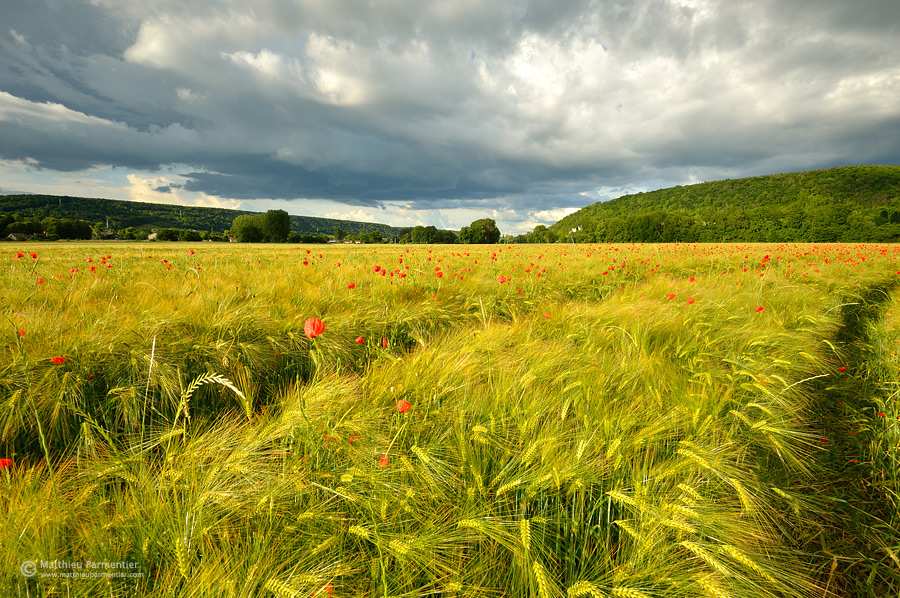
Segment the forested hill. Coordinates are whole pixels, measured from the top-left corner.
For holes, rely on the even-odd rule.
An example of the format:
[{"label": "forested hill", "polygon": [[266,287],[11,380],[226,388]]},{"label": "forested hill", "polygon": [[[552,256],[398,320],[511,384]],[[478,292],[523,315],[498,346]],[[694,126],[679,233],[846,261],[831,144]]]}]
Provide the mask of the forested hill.
[{"label": "forested hill", "polygon": [[[236,216],[253,212],[216,208],[147,203],[117,200],[27,194],[0,196],[0,213],[17,214],[22,217],[42,219],[47,217],[76,219],[105,225],[108,219],[110,229],[141,228],[168,228],[223,232],[231,227]],[[314,217],[290,215],[292,231],[302,234],[321,233],[331,235],[338,226],[349,235],[377,231],[386,237],[398,236],[406,230],[387,225]]]},{"label": "forested hill", "polygon": [[900,166],[856,166],[710,182],[624,196],[610,201],[590,205],[564,218],[548,229],[528,234],[529,241],[636,242],[720,242],[724,241],[829,242],[900,241]]}]

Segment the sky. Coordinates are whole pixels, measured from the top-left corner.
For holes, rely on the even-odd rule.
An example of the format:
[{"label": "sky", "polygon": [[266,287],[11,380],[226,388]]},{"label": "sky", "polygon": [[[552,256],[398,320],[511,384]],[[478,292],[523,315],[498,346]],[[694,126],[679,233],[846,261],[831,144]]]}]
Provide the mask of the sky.
[{"label": "sky", "polygon": [[289,213],[409,226],[429,225],[456,230],[478,218],[493,218],[503,233],[517,234],[552,223],[586,205],[635,192],[712,180],[858,164],[900,164],[900,3],[896,0],[288,0],[5,0],[0,23],[0,193],[42,193],[258,210],[286,209]]}]

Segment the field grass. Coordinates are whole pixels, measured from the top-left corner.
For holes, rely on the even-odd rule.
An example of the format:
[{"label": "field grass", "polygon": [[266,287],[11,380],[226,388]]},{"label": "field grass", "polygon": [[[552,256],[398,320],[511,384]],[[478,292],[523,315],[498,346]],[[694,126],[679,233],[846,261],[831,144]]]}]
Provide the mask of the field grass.
[{"label": "field grass", "polygon": [[[329,246],[51,243],[0,246],[5,331],[0,362],[0,457],[13,461],[0,472],[0,582],[4,596],[472,596],[710,597],[896,595],[900,587],[898,491],[900,304],[893,304],[900,246],[828,245]],[[59,576],[88,561],[135,563],[137,577]],[[325,332],[308,339],[303,326],[310,317],[322,320]],[[33,577],[20,571],[25,560],[37,564]]]}]

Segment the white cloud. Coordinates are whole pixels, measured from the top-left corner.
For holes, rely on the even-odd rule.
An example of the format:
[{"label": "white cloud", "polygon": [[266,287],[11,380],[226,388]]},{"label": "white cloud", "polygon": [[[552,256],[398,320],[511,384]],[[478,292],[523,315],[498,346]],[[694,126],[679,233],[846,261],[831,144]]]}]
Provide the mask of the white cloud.
[{"label": "white cloud", "polygon": [[179,99],[185,102],[193,103],[197,103],[202,102],[206,98],[205,94],[198,93],[188,88],[180,88],[182,87],[176,89],[176,93]]},{"label": "white cloud", "polygon": [[0,120],[23,122],[27,122],[29,126],[39,128],[49,123],[54,129],[61,125],[81,125],[86,128],[99,127],[106,129],[127,130],[127,126],[120,122],[114,122],[72,110],[61,104],[52,102],[31,102],[0,90]]},{"label": "white cloud", "polygon": [[553,223],[560,220],[566,216],[575,212],[579,208],[557,208],[559,209],[545,210],[535,212],[531,215],[538,221],[546,224],[549,223]]},{"label": "white cloud", "polygon": [[27,37],[19,33],[14,29],[10,28],[9,33],[18,43],[29,48],[30,50],[30,45],[28,42]]},{"label": "white cloud", "polygon": [[126,176],[129,185],[127,192],[130,200],[139,202],[183,205],[235,209],[241,209],[241,202],[234,200],[222,198],[207,194],[186,192],[180,189],[184,182],[182,178],[177,176],[155,175],[144,175],[137,173],[131,173]]}]

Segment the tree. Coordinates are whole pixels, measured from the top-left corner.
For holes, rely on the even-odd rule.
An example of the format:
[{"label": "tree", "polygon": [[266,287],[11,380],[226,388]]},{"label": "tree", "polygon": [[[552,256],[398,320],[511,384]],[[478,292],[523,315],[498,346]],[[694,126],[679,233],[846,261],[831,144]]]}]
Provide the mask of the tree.
[{"label": "tree", "polygon": [[179,233],[178,229],[162,228],[157,231],[157,241],[179,241]]},{"label": "tree", "polygon": [[438,230],[435,236],[435,243],[446,244],[455,244],[457,241],[456,235],[452,231],[448,230]]},{"label": "tree", "polygon": [[56,229],[53,233],[64,239],[81,239],[86,240],[91,238],[92,232],[91,225],[87,221],[64,218],[58,221]]},{"label": "tree", "polygon": [[230,229],[230,234],[240,242],[260,242],[264,240],[265,236],[265,232],[262,226],[260,226],[258,215],[239,215],[234,220]]},{"label": "tree", "polygon": [[376,230],[377,231],[373,231],[367,232],[362,235],[362,242],[367,243],[381,243],[383,239],[380,232]]},{"label": "tree", "polygon": [[494,220],[485,218],[472,222],[470,226],[461,228],[458,240],[460,243],[477,244],[495,244],[499,241],[501,234]]},{"label": "tree", "polygon": [[7,226],[15,221],[15,219],[12,214],[0,213],[0,236],[6,237],[8,232],[13,232],[11,231],[7,231]]},{"label": "tree", "polygon": [[416,244],[423,243],[427,243],[427,237],[426,230],[424,226],[418,225],[411,230],[410,235],[410,241]]},{"label": "tree", "polygon": [[334,239],[339,241],[344,239],[346,235],[346,233],[340,226],[334,228]]},{"label": "tree", "polygon": [[57,229],[59,222],[58,218],[52,217],[46,217],[40,221],[42,226],[44,234],[58,234]]},{"label": "tree", "polygon": [[269,210],[265,213],[263,227],[266,240],[270,242],[286,242],[291,231],[290,216],[285,210]]}]

